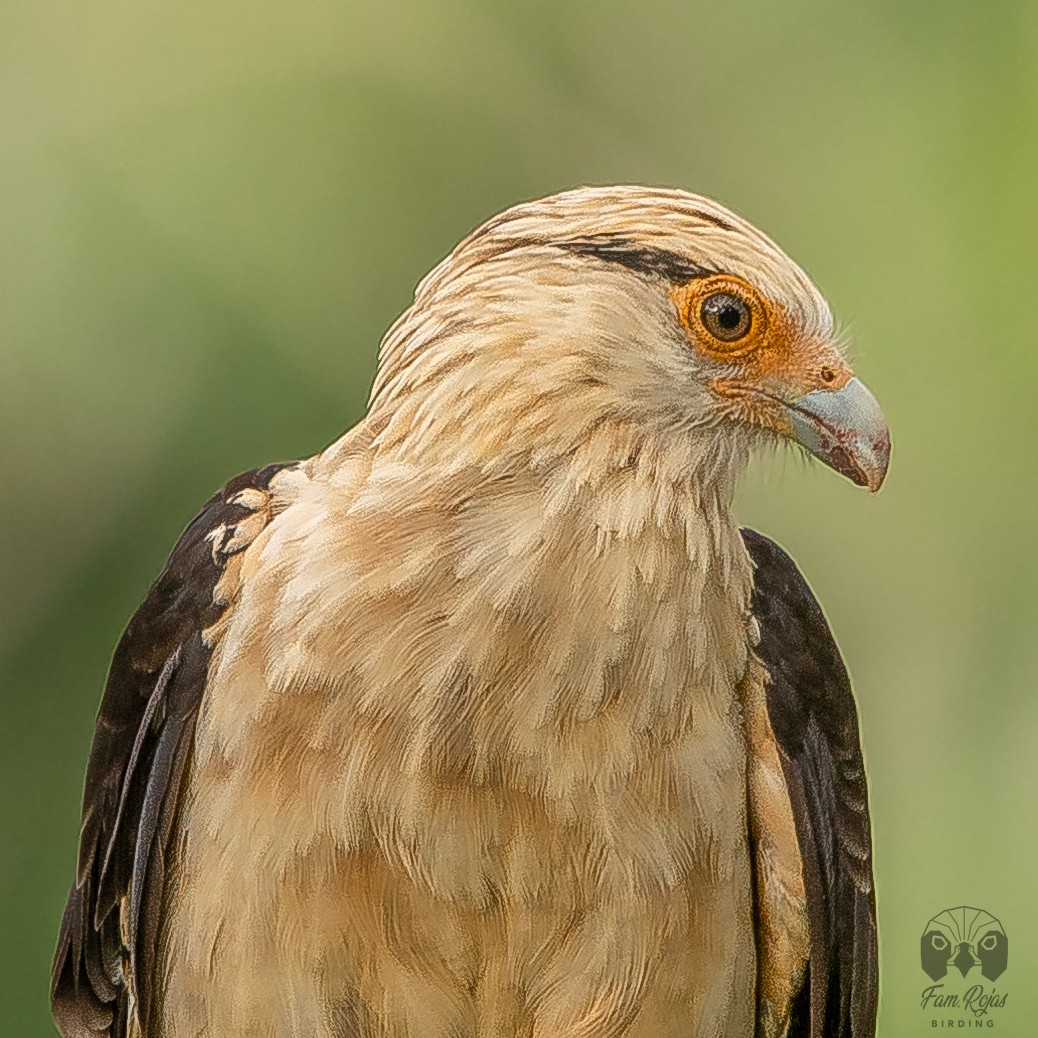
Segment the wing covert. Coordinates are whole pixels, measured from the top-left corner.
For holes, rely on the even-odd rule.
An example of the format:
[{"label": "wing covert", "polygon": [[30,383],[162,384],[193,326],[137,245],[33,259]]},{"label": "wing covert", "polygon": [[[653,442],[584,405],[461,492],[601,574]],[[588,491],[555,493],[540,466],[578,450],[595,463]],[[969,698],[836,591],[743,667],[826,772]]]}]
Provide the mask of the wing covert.
[{"label": "wing covert", "polygon": [[761,631],[757,654],[768,671],[766,698],[768,714],[780,751],[801,852],[809,915],[810,961],[805,988],[795,1007],[789,1038],[869,1038],[875,1034],[878,986],[876,921],[868,793],[860,742],[857,710],[847,671],[820,606],[792,559],[774,542],[753,530],[741,531],[755,567],[752,609]]},{"label": "wing covert", "polygon": [[242,474],[213,496],[180,537],[162,571],[124,631],[113,656],[98,714],[86,773],[78,865],[61,924],[52,975],[51,1004],[58,1030],[67,1038],[124,1038],[134,1014],[145,1027],[153,1002],[152,982],[165,872],[181,787],[192,744],[195,720],[203,694],[211,648],[206,633],[227,609],[226,571],[271,518],[270,480],[289,465],[277,464]]}]

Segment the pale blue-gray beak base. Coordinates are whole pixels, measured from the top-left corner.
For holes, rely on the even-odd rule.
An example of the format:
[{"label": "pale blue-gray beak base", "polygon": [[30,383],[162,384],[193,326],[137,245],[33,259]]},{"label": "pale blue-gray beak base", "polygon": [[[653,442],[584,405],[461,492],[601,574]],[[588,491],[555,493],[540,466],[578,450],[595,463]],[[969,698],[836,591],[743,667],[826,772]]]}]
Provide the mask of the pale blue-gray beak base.
[{"label": "pale blue-gray beak base", "polygon": [[794,439],[816,457],[857,484],[876,492],[882,484],[888,468],[891,448],[888,429],[878,401],[859,379],[853,378],[838,390],[813,390],[784,405],[795,434]]}]

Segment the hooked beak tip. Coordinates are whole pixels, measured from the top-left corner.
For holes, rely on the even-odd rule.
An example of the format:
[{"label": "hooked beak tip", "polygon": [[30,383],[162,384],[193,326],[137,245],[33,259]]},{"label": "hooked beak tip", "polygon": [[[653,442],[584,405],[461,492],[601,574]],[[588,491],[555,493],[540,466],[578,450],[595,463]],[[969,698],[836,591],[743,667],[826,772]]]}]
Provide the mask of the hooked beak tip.
[{"label": "hooked beak tip", "polygon": [[889,432],[884,429],[884,434],[879,441],[870,446],[878,462],[866,472],[866,485],[871,496],[877,493],[883,484],[885,480],[889,466],[891,447]]}]

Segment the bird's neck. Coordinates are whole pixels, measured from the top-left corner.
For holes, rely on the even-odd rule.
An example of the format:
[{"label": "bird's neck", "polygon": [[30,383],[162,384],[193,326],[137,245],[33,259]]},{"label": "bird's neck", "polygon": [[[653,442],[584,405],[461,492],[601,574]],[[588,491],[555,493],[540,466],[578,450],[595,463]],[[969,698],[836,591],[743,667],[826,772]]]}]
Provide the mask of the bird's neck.
[{"label": "bird's neck", "polygon": [[565,580],[559,612],[574,617],[558,631],[560,649],[586,665],[573,684],[570,711],[560,710],[560,727],[569,731],[576,723],[605,713],[610,681],[623,686],[627,725],[636,731],[675,735],[689,726],[695,713],[709,699],[722,709],[747,663],[746,629],[752,580],[748,557],[731,508],[740,459],[718,457],[718,444],[685,436],[679,443],[648,440],[621,426],[605,423],[571,455],[547,468],[533,497],[543,508],[543,563],[529,574],[530,599]]},{"label": "bird's neck", "polygon": [[[749,660],[746,630],[751,579],[749,560],[730,510],[731,486],[710,476],[694,443],[681,454],[644,440],[625,427],[603,425],[579,449],[560,459],[526,458],[526,464],[490,475],[475,469],[454,470],[377,453],[367,482],[380,501],[406,500],[406,522],[401,518],[401,558],[438,559],[436,613],[448,618],[451,688],[427,684],[407,692],[414,717],[438,719],[412,727],[409,762],[423,769],[434,756],[444,768],[486,780],[483,770],[563,794],[567,788],[618,780],[649,745],[661,745],[688,732],[699,718],[731,715],[734,690]],[[479,752],[461,761],[446,760],[444,746]],[[405,543],[411,528],[423,531],[421,546]]]}]

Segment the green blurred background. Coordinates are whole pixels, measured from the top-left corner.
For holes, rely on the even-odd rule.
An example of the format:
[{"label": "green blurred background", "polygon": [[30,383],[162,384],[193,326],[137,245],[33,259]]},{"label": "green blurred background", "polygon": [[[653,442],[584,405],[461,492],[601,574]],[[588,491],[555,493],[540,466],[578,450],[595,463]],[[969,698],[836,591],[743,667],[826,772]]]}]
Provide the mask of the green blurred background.
[{"label": "green blurred background", "polygon": [[42,4],[7,0],[0,18],[0,405],[2,794],[0,1033],[48,1036],[47,983],[51,950],[74,858],[83,767],[110,650],[183,525],[224,478],[256,464],[313,453],[361,416],[379,339],[423,273],[475,224],[513,202],[582,183],[639,182],[683,186],[718,197],[769,231],[811,272],[851,331],[857,369],[885,404],[896,448],[886,489],[873,500],[827,471],[781,456],[751,473],[739,514],[783,542],[802,564],[827,608],[856,679],[872,783],[882,944],[882,1035],[933,1033],[919,1000],[918,941],[927,919],[948,906],[977,903],[1002,919],[1012,946],[996,1033],[1025,1036],[1038,1031],[1035,870],[1038,708],[1034,443],[1038,432],[1034,304],[1038,257],[1038,4],[987,2],[594,3],[278,4],[232,0]]}]

